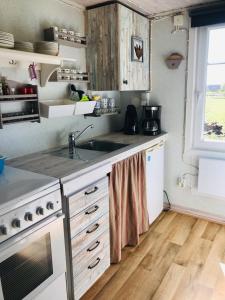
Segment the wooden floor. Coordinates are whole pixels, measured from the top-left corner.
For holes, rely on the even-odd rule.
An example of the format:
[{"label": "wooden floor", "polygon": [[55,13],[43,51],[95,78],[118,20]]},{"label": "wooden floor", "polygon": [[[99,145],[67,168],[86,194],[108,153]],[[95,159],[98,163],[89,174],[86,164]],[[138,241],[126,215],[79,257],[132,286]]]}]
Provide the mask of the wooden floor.
[{"label": "wooden floor", "polygon": [[162,214],[151,227],[148,233],[142,236],[140,245],[135,248],[127,247],[123,250],[123,259],[121,263],[117,265],[112,265],[100,279],[84,296],[81,300],[126,300],[143,300],[147,299],[160,300],[225,300],[225,278],[222,268],[225,270],[225,236],[225,226],[203,220],[193,217],[172,212],[168,212]]}]

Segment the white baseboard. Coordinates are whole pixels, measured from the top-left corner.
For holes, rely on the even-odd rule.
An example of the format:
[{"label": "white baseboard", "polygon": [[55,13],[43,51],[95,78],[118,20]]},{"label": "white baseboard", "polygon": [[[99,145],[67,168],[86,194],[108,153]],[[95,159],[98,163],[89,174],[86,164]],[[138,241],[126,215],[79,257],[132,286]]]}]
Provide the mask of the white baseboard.
[{"label": "white baseboard", "polygon": [[[208,214],[210,213],[203,212],[199,210],[192,209],[185,207],[177,205],[174,205],[172,203],[170,209],[173,211],[184,214],[192,216],[199,218],[204,219],[208,221],[217,223],[225,225],[225,217],[220,216],[216,215]],[[163,206],[166,208],[169,206],[167,204]]]}]

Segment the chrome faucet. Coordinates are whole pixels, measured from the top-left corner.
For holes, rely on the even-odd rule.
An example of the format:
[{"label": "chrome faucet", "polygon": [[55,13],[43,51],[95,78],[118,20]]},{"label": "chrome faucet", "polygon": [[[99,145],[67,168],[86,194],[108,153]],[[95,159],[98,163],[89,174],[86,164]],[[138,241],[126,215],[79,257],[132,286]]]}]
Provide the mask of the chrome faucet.
[{"label": "chrome faucet", "polygon": [[89,128],[94,128],[94,126],[95,125],[91,124],[86,127],[80,132],[81,131],[70,132],[68,136],[69,148],[69,153],[72,154],[75,152],[76,146],[76,142],[85,131]]}]

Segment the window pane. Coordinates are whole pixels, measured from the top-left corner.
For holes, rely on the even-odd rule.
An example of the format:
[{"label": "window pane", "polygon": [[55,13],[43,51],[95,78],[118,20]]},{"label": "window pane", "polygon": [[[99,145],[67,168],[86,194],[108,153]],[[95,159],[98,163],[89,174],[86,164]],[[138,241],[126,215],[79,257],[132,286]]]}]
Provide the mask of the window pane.
[{"label": "window pane", "polygon": [[211,63],[218,63],[225,62],[225,28],[223,27],[224,28],[212,29],[210,30],[209,35],[209,45],[208,62]]},{"label": "window pane", "polygon": [[205,141],[209,141],[208,140],[217,142],[220,141],[225,142],[225,65],[210,65],[207,69],[207,88],[206,97],[205,112],[204,133],[203,137]]}]

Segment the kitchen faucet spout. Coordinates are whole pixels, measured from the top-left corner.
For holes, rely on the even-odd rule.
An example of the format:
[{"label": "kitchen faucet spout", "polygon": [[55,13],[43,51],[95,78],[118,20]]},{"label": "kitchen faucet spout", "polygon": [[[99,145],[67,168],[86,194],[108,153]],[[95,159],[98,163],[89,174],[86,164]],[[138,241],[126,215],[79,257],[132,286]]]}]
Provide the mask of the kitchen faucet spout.
[{"label": "kitchen faucet spout", "polygon": [[69,145],[69,153],[72,154],[75,152],[76,146],[76,142],[84,132],[90,128],[94,128],[94,126],[95,125],[91,124],[86,127],[80,132],[81,131],[70,132],[68,137]]}]

